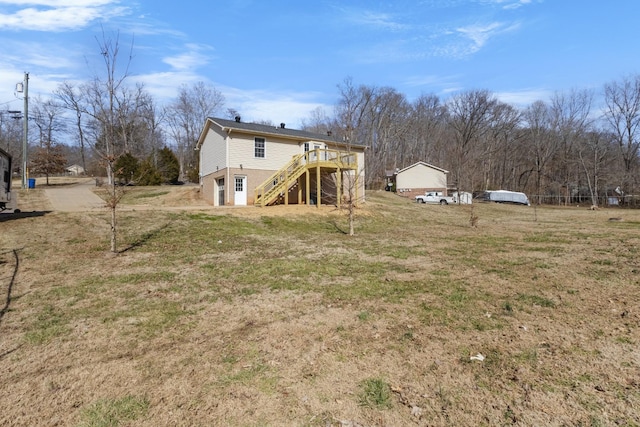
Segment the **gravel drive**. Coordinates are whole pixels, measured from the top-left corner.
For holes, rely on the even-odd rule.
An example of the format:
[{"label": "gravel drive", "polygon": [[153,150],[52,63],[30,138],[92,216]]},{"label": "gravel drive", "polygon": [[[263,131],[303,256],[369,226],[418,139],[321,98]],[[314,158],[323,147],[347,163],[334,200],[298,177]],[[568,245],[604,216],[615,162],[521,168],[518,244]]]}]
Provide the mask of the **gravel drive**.
[{"label": "gravel drive", "polygon": [[71,212],[89,211],[101,209],[105,208],[105,203],[102,199],[92,192],[92,188],[95,187],[95,179],[88,178],[79,182],[79,183],[66,186],[45,187],[45,193],[51,204],[54,211]]}]

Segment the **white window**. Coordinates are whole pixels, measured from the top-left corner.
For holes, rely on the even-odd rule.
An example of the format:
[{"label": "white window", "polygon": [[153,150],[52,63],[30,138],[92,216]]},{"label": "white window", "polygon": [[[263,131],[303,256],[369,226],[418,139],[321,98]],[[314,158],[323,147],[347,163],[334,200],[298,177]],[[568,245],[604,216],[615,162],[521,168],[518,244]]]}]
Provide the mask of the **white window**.
[{"label": "white window", "polygon": [[256,137],[254,140],[254,156],[257,158],[265,158],[265,139]]}]

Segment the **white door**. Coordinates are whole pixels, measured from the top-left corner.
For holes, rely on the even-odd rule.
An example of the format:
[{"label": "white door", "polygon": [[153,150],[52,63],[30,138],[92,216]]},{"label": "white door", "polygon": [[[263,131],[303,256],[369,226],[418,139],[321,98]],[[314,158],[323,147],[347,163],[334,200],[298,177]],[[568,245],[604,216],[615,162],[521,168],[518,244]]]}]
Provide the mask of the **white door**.
[{"label": "white door", "polygon": [[243,206],[247,205],[247,191],[246,180],[247,180],[246,176],[236,176],[235,179],[234,205],[239,206]]}]

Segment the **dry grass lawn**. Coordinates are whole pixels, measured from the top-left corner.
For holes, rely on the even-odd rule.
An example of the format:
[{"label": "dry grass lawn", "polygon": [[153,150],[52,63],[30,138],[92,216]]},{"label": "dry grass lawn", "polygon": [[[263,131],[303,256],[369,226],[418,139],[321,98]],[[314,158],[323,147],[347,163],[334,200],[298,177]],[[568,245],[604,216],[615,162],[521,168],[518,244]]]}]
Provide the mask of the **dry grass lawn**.
[{"label": "dry grass lawn", "polygon": [[577,208],[540,208],[485,204],[473,205],[479,226],[469,227],[469,206],[424,206],[384,192],[369,193],[367,205],[359,209],[355,237],[345,236],[346,216],[332,209],[292,208],[201,209],[162,209],[194,196],[187,189],[158,188],[133,192],[124,205],[147,205],[153,208],[123,210],[119,216],[121,253],[108,255],[108,213],[47,213],[46,200],[38,188],[20,196],[22,215],[0,215],[0,297],[0,426],[493,426],[640,426],[640,211]]}]

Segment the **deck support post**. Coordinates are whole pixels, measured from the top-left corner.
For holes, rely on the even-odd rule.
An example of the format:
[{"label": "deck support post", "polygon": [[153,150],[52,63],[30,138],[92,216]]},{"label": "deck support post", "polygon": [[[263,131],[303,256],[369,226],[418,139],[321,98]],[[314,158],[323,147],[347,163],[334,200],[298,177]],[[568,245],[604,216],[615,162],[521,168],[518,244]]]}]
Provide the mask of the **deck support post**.
[{"label": "deck support post", "polygon": [[316,204],[319,209],[320,207],[322,202],[321,201],[321,169],[319,165],[317,165],[316,168]]}]

